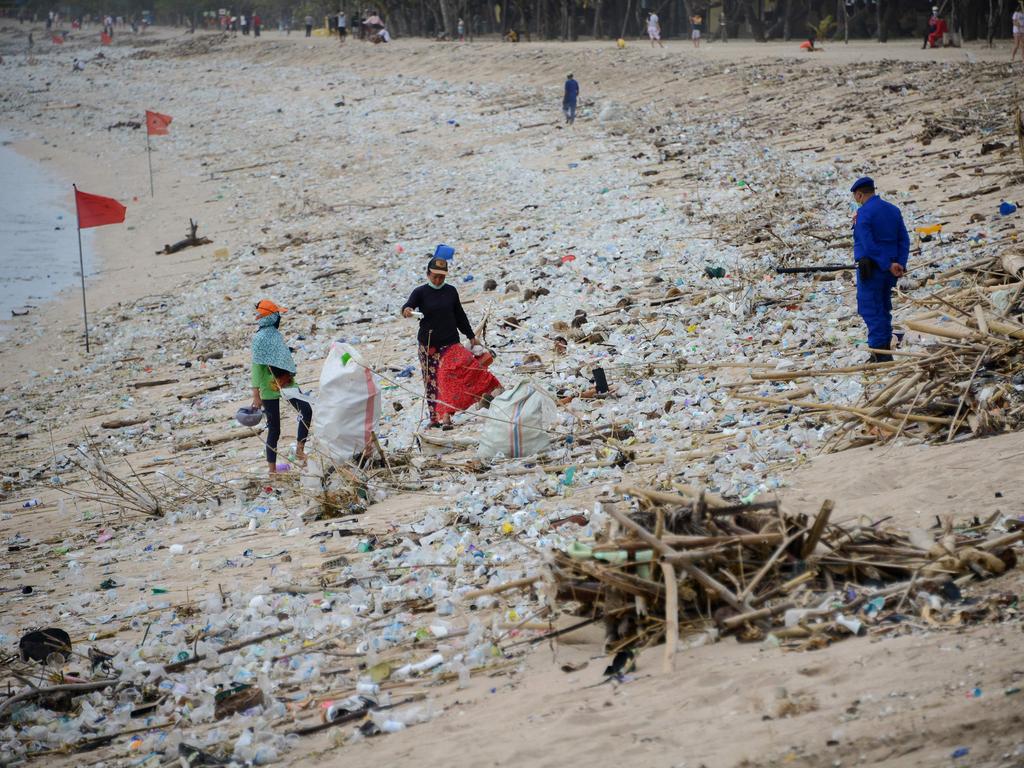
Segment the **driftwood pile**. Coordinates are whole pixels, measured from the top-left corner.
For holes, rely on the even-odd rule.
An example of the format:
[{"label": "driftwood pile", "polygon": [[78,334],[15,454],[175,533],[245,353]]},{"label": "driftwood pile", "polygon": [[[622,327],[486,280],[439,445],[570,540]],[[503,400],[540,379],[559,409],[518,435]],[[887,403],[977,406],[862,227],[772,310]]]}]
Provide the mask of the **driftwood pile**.
[{"label": "driftwood pile", "polygon": [[903,530],[878,522],[832,523],[833,503],[826,500],[816,516],[786,514],[775,501],[735,506],[716,496],[687,489],[689,496],[621,485],[617,491],[638,506],[629,513],[623,503],[606,507],[612,519],[609,534],[593,546],[577,544],[555,556],[552,566],[560,600],[577,602],[580,614],[605,619],[608,650],[642,647],[666,640],[665,667],[671,667],[680,632],[714,629],[720,634],[733,633],[742,641],[788,642],[802,649],[815,649],[845,635],[899,631],[920,626],[992,618],[990,609],[1004,607],[997,594],[987,602],[961,603],[959,585],[1003,574],[1017,565],[1016,545],[1024,536],[1014,520],[1001,523],[999,515],[956,530],[950,520],[938,520],[931,530]]},{"label": "driftwood pile", "polygon": [[[842,423],[828,446],[834,451],[904,435],[931,442],[949,442],[955,438],[987,435],[1024,428],[1024,346],[1023,298],[1024,294],[1024,252],[1011,252],[978,260],[934,276],[931,281],[944,286],[922,299],[903,294],[900,300],[913,306],[914,316],[893,323],[914,336],[915,351],[895,349],[893,363],[871,363],[845,368],[765,371],[752,373],[751,380],[738,385],[735,398],[753,403],[773,405],[788,412],[795,408],[830,415]],[[852,376],[870,377],[861,403],[854,405],[816,401],[812,383],[822,377]]]}]

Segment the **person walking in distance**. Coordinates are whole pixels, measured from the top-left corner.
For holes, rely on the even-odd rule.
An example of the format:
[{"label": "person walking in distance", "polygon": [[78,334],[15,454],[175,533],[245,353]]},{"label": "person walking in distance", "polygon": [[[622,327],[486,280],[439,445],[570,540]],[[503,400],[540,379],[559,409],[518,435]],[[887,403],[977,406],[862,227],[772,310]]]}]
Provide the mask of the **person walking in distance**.
[{"label": "person walking in distance", "polygon": [[305,37],[310,38],[312,32],[314,20],[311,15],[307,15],[304,20],[305,26]]},{"label": "person walking in distance", "polygon": [[1024,62],[1024,0],[1021,0],[1012,16],[1012,30],[1014,42],[1014,47],[1011,56],[1011,63],[1013,62],[1018,50],[1021,50],[1021,61]]},{"label": "person walking in distance", "polygon": [[565,81],[562,107],[565,115],[567,124],[573,125],[575,120],[577,104],[579,92],[579,85],[571,72]]},{"label": "person walking in distance", "polygon": [[342,9],[337,16],[337,32],[338,30],[339,43],[344,43],[347,35],[347,20],[345,12]]},{"label": "person walking in distance", "polygon": [[867,326],[869,348],[876,351],[871,352],[872,362],[891,362],[892,314],[892,291],[900,277],[905,274],[909,256],[909,235],[898,207],[882,199],[876,194],[874,181],[869,177],[861,177],[855,181],[850,190],[859,208],[853,218],[854,254],[857,271],[857,310]]},{"label": "person walking in distance", "polygon": [[647,33],[650,39],[652,48],[655,46],[656,41],[659,47],[664,47],[661,41],[661,31],[659,18],[656,13],[652,12],[648,15],[647,24]]}]

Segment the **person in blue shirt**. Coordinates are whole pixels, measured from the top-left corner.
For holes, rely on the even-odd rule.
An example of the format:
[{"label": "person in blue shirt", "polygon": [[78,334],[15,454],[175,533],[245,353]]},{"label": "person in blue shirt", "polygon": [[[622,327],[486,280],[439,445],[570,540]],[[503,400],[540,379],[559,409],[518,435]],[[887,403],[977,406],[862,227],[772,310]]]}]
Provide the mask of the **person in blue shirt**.
[{"label": "person in blue shirt", "polygon": [[[854,217],[854,256],[857,268],[857,308],[868,329],[868,347],[877,350],[889,350],[892,336],[892,290],[901,276],[905,275],[909,254],[909,236],[899,208],[877,196],[873,179],[862,176],[851,186],[851,193],[859,208]],[[890,362],[894,358],[884,352],[872,352],[872,362]]]},{"label": "person in blue shirt", "polygon": [[563,103],[562,107],[566,117],[566,123],[572,125],[575,119],[577,101],[579,92],[579,85],[570,72],[565,81]]}]

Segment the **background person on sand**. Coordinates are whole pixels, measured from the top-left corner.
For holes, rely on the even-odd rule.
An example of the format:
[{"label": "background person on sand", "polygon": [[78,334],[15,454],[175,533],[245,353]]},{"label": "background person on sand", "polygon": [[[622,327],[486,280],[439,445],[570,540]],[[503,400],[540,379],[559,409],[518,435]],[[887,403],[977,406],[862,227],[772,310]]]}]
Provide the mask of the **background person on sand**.
[{"label": "background person on sand", "polygon": [[703,20],[701,14],[694,14],[691,18],[691,37],[695,48],[699,48],[703,26]]},{"label": "background person on sand", "polygon": [[579,90],[579,84],[574,78],[572,73],[569,73],[565,82],[562,107],[566,118],[566,123],[572,125],[575,119]]},{"label": "background person on sand", "polygon": [[[439,370],[451,346],[460,347],[459,340],[460,331],[476,347],[478,342],[461,302],[457,289],[445,283],[448,272],[448,260],[455,252],[450,246],[440,245],[427,263],[427,282],[413,290],[401,310],[403,317],[413,317],[413,309],[421,313],[417,337],[420,363],[430,418],[429,427],[441,426],[451,430],[451,407],[440,407]],[[446,375],[449,380],[459,380],[462,372],[451,370],[465,365],[465,357],[456,351],[448,360]],[[498,381],[480,380],[473,376],[472,384],[492,385],[473,393],[476,400],[488,393]]]},{"label": "background person on sand", "polygon": [[[268,472],[272,475],[290,467],[277,464],[277,448],[281,427],[280,405],[281,389],[295,385],[296,364],[279,330],[281,315],[287,311],[268,299],[263,299],[256,306],[259,329],[253,339],[251,378],[253,408],[262,407],[267,418],[266,453]],[[306,402],[293,398],[288,401],[299,412],[299,420],[295,457],[296,463],[305,464],[305,444],[312,419],[312,407]]]},{"label": "background person on sand", "polygon": [[[869,177],[861,177],[854,182],[850,190],[859,209],[854,216],[854,256],[857,267],[857,308],[868,329],[868,346],[873,349],[887,350],[891,349],[892,327],[892,291],[898,279],[905,274],[909,255],[909,236],[899,208],[875,195],[875,182]],[[891,354],[871,352],[872,362],[889,362],[893,359]]]},{"label": "background person on sand", "polygon": [[254,12],[252,19],[252,25],[253,33],[254,37],[260,37],[261,28],[262,22],[261,18],[258,14]]},{"label": "background person on sand", "polygon": [[314,20],[312,16],[308,15],[304,18],[305,30],[305,37],[309,38],[311,36]]},{"label": "background person on sand", "polygon": [[931,14],[927,22],[922,48],[923,49],[927,49],[931,37],[935,31],[938,23],[938,12],[939,10],[937,6],[933,6],[931,10]]},{"label": "background person on sand", "polygon": [[1021,59],[1024,63],[1024,2],[1021,2],[1015,11],[1012,16],[1012,27],[1014,42],[1014,47],[1010,57],[1012,63],[1019,49],[1021,52]]},{"label": "background person on sand", "polygon": [[337,18],[337,26],[339,41],[340,43],[344,43],[347,35],[347,21],[345,11],[339,11]]},{"label": "background person on sand", "polygon": [[653,48],[656,41],[659,47],[664,47],[661,41],[661,32],[659,19],[656,13],[652,12],[648,15],[647,24],[647,33],[650,39],[652,48]]}]

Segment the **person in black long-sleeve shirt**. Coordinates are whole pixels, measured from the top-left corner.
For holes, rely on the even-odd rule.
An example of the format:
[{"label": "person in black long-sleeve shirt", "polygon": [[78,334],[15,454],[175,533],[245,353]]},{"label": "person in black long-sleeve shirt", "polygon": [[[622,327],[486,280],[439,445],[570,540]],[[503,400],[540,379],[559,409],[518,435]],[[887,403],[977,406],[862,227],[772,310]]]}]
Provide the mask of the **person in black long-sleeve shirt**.
[{"label": "person in black long-sleeve shirt", "polygon": [[444,259],[432,257],[427,266],[427,282],[413,290],[402,308],[402,316],[413,317],[413,309],[422,314],[417,335],[421,368],[430,416],[430,426],[450,426],[451,413],[438,417],[438,373],[442,355],[450,346],[459,344],[459,333],[470,339],[473,345],[477,345],[475,334],[461,303],[457,289],[445,282],[448,271],[448,263]]}]

